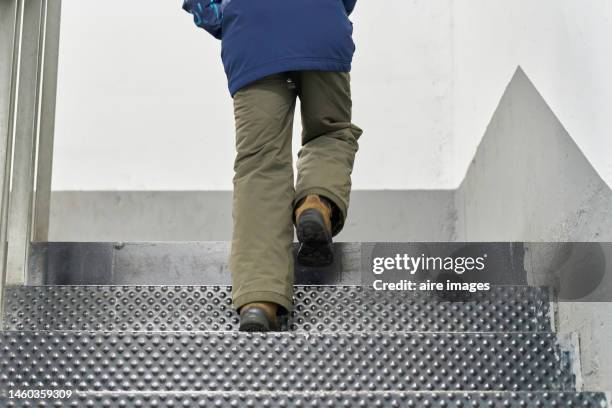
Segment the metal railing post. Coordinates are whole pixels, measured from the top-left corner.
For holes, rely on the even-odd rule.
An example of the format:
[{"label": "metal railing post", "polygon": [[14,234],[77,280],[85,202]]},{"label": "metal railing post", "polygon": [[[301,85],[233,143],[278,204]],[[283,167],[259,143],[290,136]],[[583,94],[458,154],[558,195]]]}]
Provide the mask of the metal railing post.
[{"label": "metal railing post", "polygon": [[41,94],[40,124],[39,128],[37,166],[35,188],[33,241],[48,241],[48,236],[52,174],[53,150],[55,119],[59,45],[61,10],[61,0],[46,0],[46,13],[43,17],[44,28],[43,57],[42,73],[40,90]]},{"label": "metal railing post", "polygon": [[[4,287],[6,276],[7,237],[8,215],[8,207],[12,158],[13,138],[13,113],[15,104],[17,63],[16,54],[16,46],[17,34],[20,24],[17,0],[0,0],[0,317],[2,315]],[[2,327],[2,319],[0,319],[0,330]]]},{"label": "metal railing post", "polygon": [[14,144],[8,217],[6,285],[21,285],[25,283],[26,270],[31,240],[34,193],[34,183],[36,159],[36,144],[39,126],[40,98],[40,88],[42,73],[44,34],[43,17],[46,13],[46,2],[42,0],[19,0],[18,16],[21,20],[21,25],[17,31],[16,56],[18,65],[16,103],[14,114]]},{"label": "metal railing post", "polygon": [[0,0],[0,253],[0,317],[2,313],[4,289],[6,285],[24,285],[26,277],[26,272],[31,240],[47,240],[55,115],[61,0]]}]

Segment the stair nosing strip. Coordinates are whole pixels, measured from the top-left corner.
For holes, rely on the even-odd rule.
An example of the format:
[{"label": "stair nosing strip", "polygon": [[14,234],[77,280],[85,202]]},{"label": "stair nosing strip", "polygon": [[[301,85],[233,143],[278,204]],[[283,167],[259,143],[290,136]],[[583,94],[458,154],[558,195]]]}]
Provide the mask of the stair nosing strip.
[{"label": "stair nosing strip", "polygon": [[40,329],[42,330],[1,330],[0,335],[3,333],[91,333],[112,334],[116,333],[129,334],[133,333],[138,334],[165,334],[170,333],[193,334],[235,334],[233,333],[248,335],[289,335],[294,334],[306,336],[315,334],[320,335],[335,335],[358,334],[411,334],[434,335],[448,334],[463,335],[499,335],[510,334],[508,335],[522,334],[527,336],[536,335],[557,335],[557,333],[552,331],[378,331],[380,330],[372,331],[282,331],[251,333],[243,332],[236,330],[169,330],[165,331],[161,330],[144,331],[124,330],[113,331],[105,330],[65,330],[61,329],[49,330]]},{"label": "stair nosing strip", "polygon": [[523,395],[546,394],[598,394],[605,395],[608,393],[601,391],[583,391],[561,390],[533,390],[529,391],[501,390],[429,390],[414,391],[398,390],[362,390],[352,391],[348,390],[328,391],[186,391],[176,390],[154,391],[128,391],[124,390],[114,391],[109,390],[99,391],[80,391],[74,390],[72,394],[83,395],[119,395],[123,394],[144,395],[163,395],[167,394],[182,395],[220,395],[243,396],[261,396],[278,395],[282,396],[293,395],[305,396],[338,395],[387,395],[391,394],[396,395],[403,395],[436,394],[447,395],[451,394],[456,395],[471,394],[475,395],[484,394],[519,394]]}]

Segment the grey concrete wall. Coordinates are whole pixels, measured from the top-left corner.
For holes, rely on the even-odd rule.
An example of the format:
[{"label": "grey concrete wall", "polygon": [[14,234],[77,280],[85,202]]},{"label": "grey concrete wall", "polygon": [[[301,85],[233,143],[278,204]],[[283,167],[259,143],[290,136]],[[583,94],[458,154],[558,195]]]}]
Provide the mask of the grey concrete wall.
[{"label": "grey concrete wall", "polygon": [[[231,206],[232,192],[226,191],[158,192],[99,191],[89,192],[56,191],[52,193],[49,241],[226,241],[231,239]],[[351,242],[366,241],[454,241],[455,212],[454,207],[454,191],[354,191],[351,198],[351,205],[344,230],[337,236],[337,241]]]},{"label": "grey concrete wall", "polygon": [[458,240],[481,241],[493,240],[512,241],[612,241],[612,192],[583,154],[522,70],[518,69],[503,95],[464,179],[456,194],[456,206],[458,214],[457,236]]}]

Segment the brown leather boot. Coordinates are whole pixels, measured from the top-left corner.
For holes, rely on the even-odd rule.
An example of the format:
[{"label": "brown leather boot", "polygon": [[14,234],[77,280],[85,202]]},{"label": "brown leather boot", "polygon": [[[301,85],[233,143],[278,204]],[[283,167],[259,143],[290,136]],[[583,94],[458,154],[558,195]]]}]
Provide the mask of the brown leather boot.
[{"label": "brown leather boot", "polygon": [[297,207],[295,211],[297,237],[300,244],[297,256],[298,262],[306,266],[325,266],[333,263],[332,237],[332,226],[331,222],[332,214],[332,206],[328,199],[315,194],[310,194]]},{"label": "brown leather boot", "polygon": [[278,304],[267,302],[254,302],[243,306],[240,311],[240,323],[239,330],[247,332],[266,332],[274,330],[278,330],[277,314],[278,308]]}]

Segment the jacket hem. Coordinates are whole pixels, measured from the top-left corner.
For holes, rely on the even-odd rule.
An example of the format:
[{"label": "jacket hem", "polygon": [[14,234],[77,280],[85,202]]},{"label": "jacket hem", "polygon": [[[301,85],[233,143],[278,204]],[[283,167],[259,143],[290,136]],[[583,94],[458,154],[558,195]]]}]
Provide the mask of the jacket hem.
[{"label": "jacket hem", "polygon": [[333,59],[311,58],[300,57],[281,60],[276,60],[252,69],[232,79],[229,83],[229,90],[232,97],[243,87],[253,82],[266,76],[288,71],[303,70],[349,72],[351,69],[351,61],[346,61]]},{"label": "jacket hem", "polygon": [[239,295],[234,298],[232,302],[235,309],[238,311],[247,304],[255,302],[267,302],[274,303],[285,309],[284,312],[291,312],[293,308],[293,300],[290,292],[291,288],[288,293],[284,293],[272,291],[250,291]]}]

